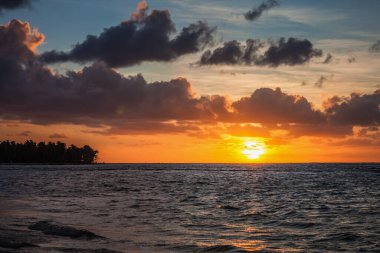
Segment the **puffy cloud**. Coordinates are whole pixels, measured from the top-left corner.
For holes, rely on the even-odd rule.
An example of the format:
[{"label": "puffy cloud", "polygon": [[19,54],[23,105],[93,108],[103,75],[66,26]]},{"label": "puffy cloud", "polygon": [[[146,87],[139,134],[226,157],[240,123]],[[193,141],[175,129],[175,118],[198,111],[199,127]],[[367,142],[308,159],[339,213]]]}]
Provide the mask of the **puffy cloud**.
[{"label": "puffy cloud", "polygon": [[16,20],[11,20],[10,22],[4,25],[0,25],[0,59],[5,60],[14,60],[26,62],[30,61],[34,59],[34,53],[37,47],[42,44],[45,38],[42,34],[39,33],[37,29],[31,29],[29,23]]},{"label": "puffy cloud", "polygon": [[[29,23],[17,20],[13,20],[4,25],[0,25],[0,90],[4,91],[11,89],[17,89],[16,83],[20,83],[24,82],[23,69],[32,64],[35,60],[35,52],[38,46],[44,41],[45,37],[39,33],[37,29],[31,29]],[[5,101],[12,99],[4,96],[0,92],[0,97],[4,97]]]},{"label": "puffy cloud", "polygon": [[[243,98],[231,104],[226,97],[217,95],[211,96],[197,96],[192,90],[191,85],[185,78],[179,78],[169,81],[147,83],[142,75],[130,76],[126,77],[102,63],[97,63],[77,71],[70,71],[63,75],[55,73],[45,66],[33,60],[34,52],[26,50],[30,56],[30,64],[24,64],[24,58],[22,54],[5,64],[12,71],[8,71],[6,78],[0,78],[0,114],[3,118],[25,120],[38,124],[66,123],[83,124],[91,126],[109,126],[108,133],[117,133],[126,132],[139,133],[147,131],[173,131],[196,131],[198,123],[235,122],[249,122],[268,123],[291,122],[295,123],[312,122],[317,118],[324,120],[319,111],[315,111],[305,98],[285,94],[279,89],[258,89],[248,98]],[[29,29],[25,29],[24,34],[30,33]]]},{"label": "puffy cloud", "polygon": [[0,72],[0,114],[3,118],[27,120],[40,124],[61,123],[74,123],[92,125],[114,124],[119,125],[126,121],[135,119],[160,121],[171,120],[199,120],[203,118],[210,120],[223,114],[223,97],[214,96],[210,97],[196,97],[192,90],[189,82],[183,78],[178,78],[170,81],[147,83],[141,75],[125,77],[102,63],[96,63],[79,71],[70,71],[63,75],[55,73],[47,67],[36,60],[35,48],[42,43],[44,36],[36,31],[31,30],[29,24],[14,20],[4,26],[0,26]]},{"label": "puffy cloud", "polygon": [[67,52],[50,51],[41,55],[40,59],[47,63],[71,61],[82,63],[92,61],[102,61],[111,67],[122,67],[135,65],[147,61],[171,61],[183,55],[197,52],[204,49],[208,45],[213,43],[216,27],[209,27],[207,23],[200,21],[183,28],[180,33],[175,36],[175,26],[167,10],[154,10],[148,15],[146,15],[147,7],[146,2],[139,3],[137,12],[132,14],[132,18],[115,26],[107,28],[99,35],[88,35],[84,41],[75,45],[71,51]]},{"label": "puffy cloud", "polygon": [[[331,134],[332,135],[347,135],[351,133],[354,126],[378,126],[380,121],[380,90],[370,94],[353,94],[349,97],[332,97],[325,102],[323,111],[318,110],[304,97],[285,93],[280,89],[261,88],[254,91],[251,95],[231,102],[226,97],[218,95],[206,96],[198,96],[193,92],[191,84],[184,78],[179,78],[168,81],[154,82],[148,83],[141,74],[133,76],[125,76],[103,63],[99,62],[77,71],[69,71],[64,74],[55,73],[45,65],[36,60],[36,48],[44,41],[44,36],[31,28],[28,23],[14,20],[0,28],[0,117],[4,120],[19,120],[39,124],[69,123],[100,127],[99,133],[108,134],[120,134],[167,133],[186,132],[194,135],[206,125],[210,126],[221,124],[244,124],[239,127],[224,129],[235,134],[249,133],[268,137],[270,130],[286,130],[294,136]],[[259,123],[262,127],[257,127],[251,123]]]},{"label": "puffy cloud", "polygon": [[370,46],[368,50],[371,52],[376,53],[380,52],[380,40],[374,43],[374,44]]},{"label": "puffy cloud", "polygon": [[257,64],[260,65],[267,65],[272,67],[276,67],[280,65],[287,65],[291,66],[296,65],[300,65],[310,61],[314,57],[322,57],[322,51],[318,49],[314,49],[313,45],[310,41],[306,39],[302,40],[295,38],[290,37],[288,40],[282,38],[275,42],[273,42],[269,48],[259,60]]},{"label": "puffy cloud", "polygon": [[[0,113],[3,118],[29,120],[35,123],[43,124],[58,123],[74,123],[92,125],[114,124],[119,125],[129,120],[151,120],[156,121],[179,120],[214,120],[221,115],[226,114],[224,97],[217,96],[205,97],[196,97],[192,90],[189,82],[183,78],[178,78],[170,81],[147,83],[141,75],[125,77],[102,63],[96,63],[79,71],[69,71],[64,75],[56,74],[47,67],[35,60],[36,56],[35,51],[36,47],[42,43],[44,36],[36,31],[31,29],[28,23],[14,20],[9,23],[0,27],[0,63],[1,68],[0,83]],[[191,37],[191,32],[185,30],[183,33]]]},{"label": "puffy cloud", "polygon": [[258,40],[248,39],[244,45],[238,41],[234,40],[233,41],[225,42],[223,46],[217,48],[212,51],[208,50],[204,52],[199,63],[201,65],[210,65],[225,64],[229,65],[244,64],[251,65],[249,64],[254,64],[257,59],[257,54],[258,50],[264,46],[264,44]]},{"label": "puffy cloud", "polygon": [[245,19],[249,21],[254,21],[258,19],[263,13],[265,11],[267,11],[275,7],[280,5],[280,1],[278,0],[267,0],[263,2],[259,5],[260,6],[255,7],[244,14]]},{"label": "puffy cloud", "polygon": [[[158,121],[173,120],[184,120],[203,119],[211,120],[219,114],[212,112],[213,108],[218,109],[218,99],[208,98],[196,98],[191,89],[191,85],[186,79],[180,78],[165,82],[159,82],[147,83],[141,75],[125,77],[102,64],[95,64],[77,72],[71,71],[64,75],[55,74],[45,67],[37,66],[16,71],[14,77],[0,83],[1,114],[8,117],[13,117],[30,120],[36,123],[46,124],[55,123],[107,124],[122,124],[125,120],[145,119]],[[12,84],[7,83],[13,80]]]},{"label": "puffy cloud", "polygon": [[289,95],[281,91],[280,87],[273,90],[269,88],[262,88],[254,91],[250,97],[244,97],[239,100],[234,102],[232,105],[236,112],[236,116],[239,120],[243,119],[247,122],[262,123],[323,123],[325,120],[323,113],[317,110],[313,109],[312,104],[305,98],[301,96],[297,96]]},{"label": "puffy cloud", "polygon": [[199,65],[217,65],[221,64],[238,65],[251,65],[275,67],[282,65],[287,65],[291,66],[304,64],[308,62],[313,58],[322,56],[322,51],[318,49],[314,49],[312,43],[306,39],[302,40],[292,37],[287,39],[281,38],[277,41],[271,42],[263,54],[260,54],[260,50],[267,44],[258,40],[248,39],[245,45],[237,41],[224,42],[223,46],[217,48],[212,51],[208,50],[202,54]]},{"label": "puffy cloud", "polygon": [[30,0],[1,0],[0,3],[0,12],[7,9],[7,10],[20,8],[25,7],[30,5]]},{"label": "puffy cloud", "polygon": [[[59,75],[52,72],[44,66],[36,66],[18,69],[17,76],[21,81],[15,78],[12,84],[5,82],[0,83],[0,117],[7,119],[26,120],[36,124],[70,123],[91,126],[103,127],[97,133],[108,134],[178,133],[182,132],[191,133],[201,132],[203,124],[230,123],[260,123],[264,127],[246,126],[226,129],[232,134],[237,135],[249,134],[260,136],[268,136],[271,129],[288,130],[292,136],[317,135],[328,135],[335,136],[352,134],[352,126],[366,124],[373,125],[379,123],[378,100],[379,91],[371,95],[363,95],[353,99],[333,98],[329,100],[329,104],[324,112],[314,109],[311,103],[304,97],[287,94],[279,89],[260,88],[254,91],[251,96],[242,98],[232,103],[224,96],[198,96],[192,91],[190,83],[185,78],[180,78],[169,81],[147,83],[141,75],[125,77],[101,63],[84,68],[80,71],[71,71],[64,75]],[[373,120],[360,121],[354,119],[364,113]],[[356,99],[365,100],[372,106],[358,106],[363,103]]]},{"label": "puffy cloud", "polygon": [[380,90],[376,90],[373,94],[365,94],[361,95],[356,93],[352,93],[350,97],[338,97],[336,96],[329,99],[325,102],[325,111],[328,116],[330,121],[337,124],[354,125],[366,126],[373,125],[379,125],[380,121]]}]

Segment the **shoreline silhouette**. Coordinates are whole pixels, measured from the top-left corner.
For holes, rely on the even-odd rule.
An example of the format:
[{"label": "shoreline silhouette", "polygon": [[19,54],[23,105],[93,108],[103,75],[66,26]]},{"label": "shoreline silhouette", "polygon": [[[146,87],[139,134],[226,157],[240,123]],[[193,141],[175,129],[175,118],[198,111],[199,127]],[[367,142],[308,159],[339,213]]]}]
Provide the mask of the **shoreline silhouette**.
[{"label": "shoreline silhouette", "polygon": [[49,143],[41,142],[37,143],[32,140],[28,140],[23,143],[18,143],[14,141],[4,140],[6,141],[0,141],[0,164],[55,164],[53,165],[62,164],[92,164],[96,163],[98,152],[88,145],[84,145],[83,147],[78,147],[72,144],[69,146],[65,143],[59,141],[55,142],[47,142]]}]

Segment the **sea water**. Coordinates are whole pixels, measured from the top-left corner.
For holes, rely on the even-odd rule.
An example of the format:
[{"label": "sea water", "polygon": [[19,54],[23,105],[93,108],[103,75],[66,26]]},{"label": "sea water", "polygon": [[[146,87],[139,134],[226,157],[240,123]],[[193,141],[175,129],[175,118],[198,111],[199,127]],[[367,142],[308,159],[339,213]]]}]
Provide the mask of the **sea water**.
[{"label": "sea water", "polygon": [[[102,165],[0,165],[0,252],[68,252],[99,253],[134,252],[380,252],[380,164],[254,164],[250,165],[228,164],[106,164]],[[86,237],[85,231],[97,237]],[[72,231],[80,233],[75,238]]]}]

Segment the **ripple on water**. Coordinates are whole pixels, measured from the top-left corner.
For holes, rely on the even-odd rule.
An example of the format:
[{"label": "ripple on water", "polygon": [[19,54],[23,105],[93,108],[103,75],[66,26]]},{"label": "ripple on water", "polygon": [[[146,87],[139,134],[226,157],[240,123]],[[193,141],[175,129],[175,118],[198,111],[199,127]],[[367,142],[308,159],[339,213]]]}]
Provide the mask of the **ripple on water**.
[{"label": "ripple on water", "polygon": [[[87,167],[65,166],[0,166],[0,224],[10,226],[0,232],[0,247],[15,251],[12,247],[20,246],[27,253],[27,245],[33,245],[42,250],[41,240],[56,242],[49,250],[59,252],[125,252],[131,248],[135,252],[332,252],[340,251],[349,252],[380,252],[380,201],[380,182],[379,165],[367,164],[327,164],[209,165],[197,164],[121,165],[96,165]],[[22,229],[31,240],[15,241],[14,246],[5,244],[2,235],[11,234],[11,229]],[[78,249],[75,236],[69,236],[77,233],[79,235],[95,235],[93,240],[80,240],[81,243],[90,242],[82,249]],[[36,230],[29,230],[27,226],[34,223]],[[97,238],[98,233],[105,238]],[[50,223],[37,223],[46,220]]]}]

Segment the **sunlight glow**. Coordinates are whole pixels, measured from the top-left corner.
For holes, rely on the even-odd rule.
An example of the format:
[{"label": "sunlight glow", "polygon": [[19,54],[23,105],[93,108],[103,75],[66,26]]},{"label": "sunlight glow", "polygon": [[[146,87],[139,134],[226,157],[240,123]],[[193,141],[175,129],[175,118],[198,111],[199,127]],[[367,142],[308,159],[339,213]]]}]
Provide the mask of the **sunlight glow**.
[{"label": "sunlight glow", "polygon": [[249,159],[257,159],[266,152],[265,148],[265,144],[261,142],[257,141],[245,141],[247,142],[244,142],[245,149],[241,152]]}]

